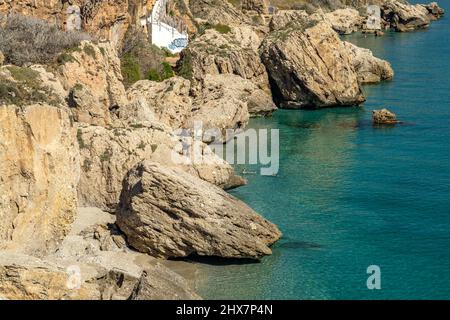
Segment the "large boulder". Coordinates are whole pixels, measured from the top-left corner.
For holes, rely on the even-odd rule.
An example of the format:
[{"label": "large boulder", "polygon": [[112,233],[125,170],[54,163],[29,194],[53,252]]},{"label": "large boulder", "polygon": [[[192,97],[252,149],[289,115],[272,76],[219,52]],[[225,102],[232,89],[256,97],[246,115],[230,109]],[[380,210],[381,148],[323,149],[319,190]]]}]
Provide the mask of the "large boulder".
[{"label": "large boulder", "polygon": [[396,1],[386,1],[381,7],[381,11],[382,19],[388,23],[390,28],[397,30],[395,31],[405,32],[420,29],[426,28],[430,25],[429,10],[420,4],[412,5],[406,2]]},{"label": "large boulder", "polygon": [[280,29],[286,29],[288,25],[298,25],[302,26],[308,21],[310,20],[310,15],[304,10],[278,10],[272,17],[269,24],[270,31],[282,30]]},{"label": "large boulder", "polygon": [[387,80],[391,80],[394,76],[394,72],[392,68],[390,63],[386,61],[373,56],[373,53],[368,49],[358,47],[353,44],[348,42],[344,42],[344,46],[348,49],[349,54],[351,55],[354,67],[358,75],[359,82],[367,84],[370,83],[377,83],[381,81]]},{"label": "large boulder", "polygon": [[385,109],[377,110],[373,110],[373,122],[375,125],[379,125],[388,124],[388,125],[397,124],[398,122],[396,114],[384,108]]},{"label": "large boulder", "polygon": [[78,142],[80,146],[81,177],[78,187],[78,195],[81,206],[94,206],[107,211],[114,211],[118,203],[124,177],[129,170],[138,163],[146,159],[158,162],[167,166],[179,167],[183,170],[223,188],[231,188],[245,184],[245,180],[235,175],[232,167],[213,153],[211,149],[200,141],[194,141],[186,136],[181,143],[179,137],[174,135],[157,126],[151,126],[135,123],[126,128],[113,128],[109,129],[97,126],[78,127]]},{"label": "large boulder", "polygon": [[[20,300],[121,300],[190,299],[201,299],[190,287],[186,280],[166,267],[156,262],[152,265],[148,265],[143,269],[136,264],[130,269],[134,258],[132,253],[128,254],[115,253],[109,258],[113,261],[122,259],[124,262],[111,266],[103,266],[94,262],[85,263],[78,261],[43,259],[12,252],[0,252],[0,295],[1,299]],[[125,262],[125,258],[131,261]]]},{"label": "large boulder", "polygon": [[79,161],[78,146],[76,142],[76,130],[67,112],[63,109],[43,104],[36,104],[26,106],[0,105],[0,247],[29,252],[37,255],[42,254],[56,247],[68,232],[71,223],[76,213],[77,204],[76,187],[79,177]]},{"label": "large boulder", "polygon": [[422,6],[426,8],[428,12],[428,15],[431,20],[436,20],[440,18],[445,14],[445,10],[439,6],[436,2],[432,2],[428,4],[423,4]]},{"label": "large boulder", "polygon": [[265,255],[272,254],[269,246],[279,239],[281,234],[277,227],[261,217],[245,204],[222,190],[193,176],[178,170],[167,168],[155,163],[144,162],[139,164],[130,171],[125,179],[119,208],[117,212],[117,224],[126,235],[130,245],[140,251],[155,256],[167,258],[186,257],[192,255],[258,259]]},{"label": "large boulder", "polygon": [[351,57],[337,34],[326,21],[313,21],[301,26],[290,27],[273,32],[266,38],[261,48],[261,56],[275,87],[280,105],[285,108],[311,108],[337,106],[357,105],[365,101]]},{"label": "large boulder", "polygon": [[117,55],[116,49],[108,42],[101,42],[97,44],[87,41],[83,41],[80,46],[68,52],[62,53],[59,59],[61,65],[58,70],[58,76],[65,89],[69,92],[68,103],[74,115],[75,121],[91,124],[105,126],[111,125],[112,121],[110,112],[126,106],[128,102],[127,99],[120,67],[120,61]]},{"label": "large boulder", "polygon": [[119,111],[119,118],[128,122],[139,120],[140,123],[149,122],[159,122],[173,129],[183,128],[185,122],[192,112],[193,107],[190,92],[191,88],[190,81],[180,77],[174,77],[161,82],[142,80],[137,82],[126,91],[130,102],[128,107]]}]

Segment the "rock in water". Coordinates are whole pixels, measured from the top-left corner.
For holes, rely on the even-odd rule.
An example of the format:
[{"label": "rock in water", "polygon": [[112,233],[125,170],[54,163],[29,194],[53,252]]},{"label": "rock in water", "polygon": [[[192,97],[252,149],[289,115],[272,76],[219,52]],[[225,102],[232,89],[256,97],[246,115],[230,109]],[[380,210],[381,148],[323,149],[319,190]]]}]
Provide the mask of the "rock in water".
[{"label": "rock in water", "polygon": [[386,1],[381,7],[381,11],[382,17],[391,27],[397,31],[404,32],[420,29],[427,28],[430,23],[430,19],[428,16],[428,9],[421,5],[411,5],[407,3],[403,3],[399,1]]},{"label": "rock in water", "polygon": [[374,110],[373,113],[373,120],[374,124],[395,124],[399,122],[397,119],[396,115],[392,112],[386,109],[382,109],[380,110]]},{"label": "rock in water", "polygon": [[363,48],[358,47],[348,42],[344,42],[345,47],[347,48],[352,58],[353,64],[358,75],[358,80],[362,83],[377,83],[384,80],[390,80],[394,77],[394,72],[392,68],[390,63],[386,61],[373,56],[371,50]]},{"label": "rock in water", "polygon": [[168,258],[185,257],[193,254],[232,258],[243,258],[258,259],[265,255],[272,254],[269,246],[279,239],[281,234],[277,227],[263,218],[242,202],[215,186],[177,169],[169,169],[155,163],[147,162],[142,162],[130,171],[125,179],[119,207],[117,211],[117,224],[127,237],[129,244],[141,252],[155,256]]},{"label": "rock in water", "polygon": [[438,4],[435,2],[431,2],[431,3],[423,5],[421,6],[425,7],[428,11],[428,15],[431,20],[436,20],[442,17],[445,13],[444,9],[440,8]]},{"label": "rock in water", "polygon": [[270,76],[278,94],[277,98],[281,100],[280,105],[285,108],[308,108],[357,105],[365,101],[364,96],[360,87],[357,74],[352,64],[351,58],[343,43],[336,32],[324,21],[315,22],[311,21],[303,26],[297,26],[273,32],[265,40],[261,48],[261,57],[268,70]]}]

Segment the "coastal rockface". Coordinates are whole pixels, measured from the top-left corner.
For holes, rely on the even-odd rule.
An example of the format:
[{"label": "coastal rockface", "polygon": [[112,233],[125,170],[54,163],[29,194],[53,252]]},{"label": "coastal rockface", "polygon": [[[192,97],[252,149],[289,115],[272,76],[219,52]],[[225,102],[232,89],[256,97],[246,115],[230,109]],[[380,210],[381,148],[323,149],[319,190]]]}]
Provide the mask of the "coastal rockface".
[{"label": "coastal rockface", "polygon": [[[142,22],[155,2],[131,0],[15,1],[0,0],[0,40],[4,53],[0,52],[0,229],[0,298],[13,299],[199,299],[190,282],[168,268],[165,259],[201,256],[259,260],[272,253],[271,247],[281,236],[280,230],[244,203],[224,191],[247,183],[229,164],[213,152],[211,142],[227,142],[226,129],[244,130],[251,116],[266,116],[280,108],[312,108],[356,105],[365,101],[361,85],[392,79],[395,73],[388,62],[375,57],[371,52],[342,40],[339,35],[367,29],[364,1],[342,1],[340,6],[319,8],[313,0],[308,7],[294,7],[269,13],[269,1],[247,0],[233,2],[213,0],[182,0],[170,3],[171,12],[184,20],[191,34],[190,43],[172,68],[169,62],[178,58],[163,52],[165,77],[154,78],[151,72],[124,85],[124,74],[136,76],[138,63],[124,53],[125,38],[129,31],[148,34]],[[13,58],[15,39],[2,28],[11,13],[47,21],[49,25],[84,33],[64,47],[47,35],[36,49],[48,56],[54,48],[62,48],[54,56],[15,63]],[[409,31],[425,27],[445,13],[437,4],[411,5],[403,1],[375,1],[381,8],[381,26],[378,35],[390,28],[396,31]],[[62,35],[30,19],[28,26],[37,26],[54,37]],[[192,132],[198,122],[203,126],[199,137]],[[80,31],[74,23],[79,12]]]}]

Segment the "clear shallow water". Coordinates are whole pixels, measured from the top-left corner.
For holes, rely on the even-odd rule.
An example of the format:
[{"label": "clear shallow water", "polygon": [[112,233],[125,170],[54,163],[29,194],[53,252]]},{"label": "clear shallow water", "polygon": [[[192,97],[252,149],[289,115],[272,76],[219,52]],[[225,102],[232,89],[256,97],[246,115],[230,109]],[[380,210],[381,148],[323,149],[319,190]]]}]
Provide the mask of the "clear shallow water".
[{"label": "clear shallow water", "polygon": [[[448,2],[441,2],[449,15],[433,24],[429,30],[404,34],[390,33],[381,38],[353,35],[345,38],[360,46],[372,49],[375,55],[391,62],[396,73],[394,81],[364,88],[368,99],[362,108],[345,108],[314,111],[279,111],[270,119],[253,119],[250,128],[280,128],[280,174],[276,177],[248,175],[249,185],[230,192],[280,227],[284,234],[283,239],[273,247],[273,255],[256,264],[199,265],[202,281],[198,283],[200,293],[204,298],[217,299],[403,299],[450,298],[450,31],[450,6]],[[372,108],[390,107],[405,124],[392,128],[373,128],[370,121]],[[369,291],[366,287],[366,268],[373,264],[380,265],[382,274],[382,290]],[[238,173],[244,167],[236,167]]]}]

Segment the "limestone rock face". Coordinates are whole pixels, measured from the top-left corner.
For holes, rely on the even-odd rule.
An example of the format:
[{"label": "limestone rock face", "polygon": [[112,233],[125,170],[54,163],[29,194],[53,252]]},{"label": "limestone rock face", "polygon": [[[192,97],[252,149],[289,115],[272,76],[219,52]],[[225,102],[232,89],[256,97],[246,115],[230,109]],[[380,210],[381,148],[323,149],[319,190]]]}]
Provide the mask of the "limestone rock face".
[{"label": "limestone rock face", "polygon": [[302,28],[289,28],[273,32],[264,42],[261,48],[261,57],[277,89],[281,106],[285,108],[309,108],[354,105],[358,105],[365,100],[359,84],[357,74],[353,66],[351,58],[344,45],[335,31],[324,21],[320,21],[313,24],[308,24]]},{"label": "limestone rock face", "polygon": [[436,20],[442,17],[445,13],[444,9],[443,9],[435,2],[431,2],[431,3],[423,5],[428,11],[428,15],[431,20]]},{"label": "limestone rock face", "polygon": [[259,14],[268,14],[269,6],[269,0],[243,0],[241,6],[242,4],[242,9],[248,11],[253,11]]},{"label": "limestone rock face", "polygon": [[325,18],[331,25],[334,30],[340,34],[350,34],[359,30],[363,23],[363,17],[361,17],[358,11],[354,9],[347,8],[345,9],[339,9],[325,14]]},{"label": "limestone rock face", "polygon": [[308,13],[304,10],[279,10],[273,15],[271,20],[269,24],[270,30],[273,31],[284,29],[291,23],[300,25],[304,25],[310,18]]},{"label": "limestone rock face", "polygon": [[[249,80],[230,74],[224,74],[222,75],[206,75],[202,82],[202,89],[195,101],[199,105],[212,100],[221,99],[228,101],[241,101],[247,104],[246,108],[250,115],[269,115],[277,109],[272,99],[272,96],[265,91],[259,88]],[[240,119],[241,123],[246,121],[246,119]]]},{"label": "limestone rock face", "polygon": [[74,115],[76,121],[91,124],[106,126],[111,124],[112,120],[110,114],[110,110],[114,110],[124,106],[128,103],[125,90],[121,80],[123,80],[120,67],[120,61],[115,50],[110,43],[100,43],[97,45],[88,41],[83,41],[77,49],[69,53],[66,53],[66,62],[60,67],[58,76],[65,89],[70,92],[68,101]]},{"label": "limestone rock face", "polygon": [[186,280],[159,264],[155,266],[153,273],[144,272],[139,281],[136,285],[130,297],[130,300],[199,300],[201,298],[191,290],[186,282]]},{"label": "limestone rock face", "polygon": [[30,299],[86,299],[123,300],[130,299],[132,294],[134,299],[196,299],[200,298],[192,291],[188,282],[154,258],[132,250],[127,247],[123,236],[115,224],[115,216],[102,211],[96,208],[79,208],[79,211],[68,235],[56,250],[40,260],[29,256],[5,253],[0,255],[0,294],[7,298]]},{"label": "limestone rock face", "polygon": [[394,124],[398,123],[398,121],[396,115],[392,112],[387,109],[382,109],[380,110],[374,110],[373,113],[373,120],[374,124]]},{"label": "limestone rock face", "polygon": [[5,60],[4,54],[0,51],[0,66],[2,66]]},{"label": "limestone rock face", "polygon": [[[99,285],[86,280],[92,280],[92,277],[79,281],[83,283],[78,287],[76,281],[79,280],[74,277],[74,282],[71,281],[71,277],[64,267],[53,263],[30,256],[9,252],[0,252],[0,296],[7,299],[16,300],[66,300],[70,299],[79,300],[96,300],[100,299]],[[91,275],[96,274],[91,268],[85,267],[80,274]]]},{"label": "limestone rock face", "polygon": [[0,96],[0,105],[6,105],[10,104],[21,105],[27,105],[39,103],[43,103],[54,106],[64,108],[66,104],[64,100],[67,94],[59,81],[53,74],[46,71],[44,66],[38,65],[33,65],[27,68],[10,65],[5,65],[0,67],[0,84],[2,93]]},{"label": "limestone rock face", "polygon": [[180,77],[174,77],[162,82],[158,82],[146,80],[136,82],[133,86],[128,89],[127,94],[130,101],[130,105],[120,112],[119,118],[131,121],[138,119],[141,123],[145,121],[153,122],[157,121],[162,123],[173,129],[182,128],[186,120],[190,115],[192,111],[192,99],[190,96],[190,81]]},{"label": "limestone rock face", "polygon": [[200,83],[206,74],[233,74],[238,75],[253,82],[261,88],[269,92],[269,84],[266,70],[259,57],[257,50],[258,45],[261,41],[258,35],[249,28],[237,27],[228,33],[222,34],[212,29],[206,30],[206,32],[192,41],[186,49],[182,52],[179,64],[187,63],[191,65],[192,77],[195,83]]},{"label": "limestone rock face", "polygon": [[0,247],[42,254],[55,247],[67,233],[75,215],[77,206],[76,187],[79,177],[79,160],[78,147],[76,143],[76,131],[68,113],[62,109],[43,104],[18,107],[11,105],[0,105],[0,185]]},{"label": "limestone rock face", "polygon": [[281,235],[277,227],[261,217],[245,204],[218,188],[191,175],[186,174],[179,170],[173,170],[151,162],[143,162],[131,170],[124,181],[124,187],[119,208],[117,214],[117,223],[120,228],[127,236],[128,243],[139,251],[155,256],[168,258],[173,257],[184,257],[194,254],[205,256],[213,256],[235,258],[247,258],[258,259],[265,255],[272,254],[269,246],[279,239]]},{"label": "limestone rock face", "polygon": [[411,5],[407,3],[403,3],[399,1],[386,1],[381,7],[382,18],[387,22],[388,22],[389,26],[397,31],[404,32],[428,27],[430,23],[430,19],[428,16],[428,10],[424,6],[420,5]]},{"label": "limestone rock face", "polygon": [[78,194],[80,205],[97,207],[107,211],[114,211],[118,203],[124,177],[129,170],[138,163],[146,159],[158,162],[167,166],[179,167],[183,170],[221,187],[229,188],[245,184],[245,180],[235,175],[232,167],[213,153],[210,148],[201,142],[186,138],[181,143],[179,138],[165,131],[157,126],[152,127],[136,124],[126,128],[115,128],[110,130],[102,127],[88,126],[78,128],[78,141],[80,145],[81,163],[81,176],[78,188]]},{"label": "limestone rock face", "polygon": [[394,72],[392,68],[390,63],[386,61],[373,56],[372,52],[368,49],[358,47],[348,42],[344,42],[344,45],[348,50],[352,58],[353,65],[358,75],[359,83],[377,83],[384,80],[390,80],[394,77]]},{"label": "limestone rock face", "polygon": [[230,26],[237,26],[243,24],[251,24],[251,20],[245,15],[235,7],[227,1],[217,0],[189,0],[189,6],[191,11],[195,18],[200,19],[200,21],[204,21],[214,25],[218,24],[222,24]]}]

